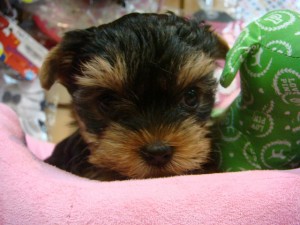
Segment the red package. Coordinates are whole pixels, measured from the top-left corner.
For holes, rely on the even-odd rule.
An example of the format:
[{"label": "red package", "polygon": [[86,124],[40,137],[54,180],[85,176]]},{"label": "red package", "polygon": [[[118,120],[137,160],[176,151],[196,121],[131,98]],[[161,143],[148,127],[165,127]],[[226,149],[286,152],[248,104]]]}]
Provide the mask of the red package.
[{"label": "red package", "polygon": [[0,60],[15,70],[20,73],[21,77],[27,80],[32,80],[37,77],[39,68],[40,68],[44,59],[48,52],[48,50],[31,37],[31,36],[18,26],[15,22],[4,16],[0,14]]}]

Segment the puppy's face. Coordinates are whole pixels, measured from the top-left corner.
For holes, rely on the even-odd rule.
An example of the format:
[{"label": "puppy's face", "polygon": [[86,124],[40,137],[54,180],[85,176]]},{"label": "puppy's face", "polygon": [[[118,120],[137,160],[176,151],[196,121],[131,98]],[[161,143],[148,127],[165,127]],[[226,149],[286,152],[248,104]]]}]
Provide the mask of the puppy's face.
[{"label": "puppy's face", "polygon": [[215,67],[215,59],[224,57],[228,49],[227,45],[223,42],[206,26],[171,15],[141,14],[130,14],[110,24],[67,33],[60,44],[51,51],[41,70],[41,81],[44,88],[49,88],[57,80],[67,87],[72,97],[74,109],[81,133],[90,150],[89,162],[97,167],[115,171],[126,177],[133,178],[144,178],[184,174],[194,170],[200,170],[208,160],[211,149],[210,130],[210,115],[214,100],[216,82],[212,75]]}]

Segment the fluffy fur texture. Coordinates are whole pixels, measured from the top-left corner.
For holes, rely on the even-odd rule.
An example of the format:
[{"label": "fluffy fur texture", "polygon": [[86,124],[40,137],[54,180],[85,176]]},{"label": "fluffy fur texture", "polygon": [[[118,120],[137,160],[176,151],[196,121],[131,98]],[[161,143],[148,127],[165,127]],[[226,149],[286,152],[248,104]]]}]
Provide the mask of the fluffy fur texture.
[{"label": "fluffy fur texture", "polygon": [[213,76],[216,58],[224,58],[228,48],[224,41],[213,32],[208,26],[170,14],[139,14],[135,13],[123,17],[109,24],[66,33],[61,43],[52,50],[45,61],[41,71],[41,83],[47,90],[57,80],[66,86],[72,97],[75,117],[79,127],[78,131],[59,144],[47,162],[58,167],[79,175],[99,180],[134,179],[168,176],[199,172],[205,172],[206,165],[211,163],[212,144],[211,139],[211,123],[210,116],[214,101],[216,82]]}]

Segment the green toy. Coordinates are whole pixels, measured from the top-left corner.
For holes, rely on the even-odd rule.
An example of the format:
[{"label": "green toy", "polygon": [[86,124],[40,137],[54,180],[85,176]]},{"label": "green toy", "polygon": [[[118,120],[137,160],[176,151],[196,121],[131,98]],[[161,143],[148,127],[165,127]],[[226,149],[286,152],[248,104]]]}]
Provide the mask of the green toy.
[{"label": "green toy", "polygon": [[220,162],[220,169],[224,171],[233,171],[257,169],[288,169],[300,166],[300,50],[300,14],[287,10],[278,10],[270,12],[248,25],[240,35],[232,49],[228,53],[224,70],[220,82],[225,88],[229,85],[239,70],[241,79],[241,92],[228,109],[225,116],[219,126],[221,137],[220,147],[221,151]]}]

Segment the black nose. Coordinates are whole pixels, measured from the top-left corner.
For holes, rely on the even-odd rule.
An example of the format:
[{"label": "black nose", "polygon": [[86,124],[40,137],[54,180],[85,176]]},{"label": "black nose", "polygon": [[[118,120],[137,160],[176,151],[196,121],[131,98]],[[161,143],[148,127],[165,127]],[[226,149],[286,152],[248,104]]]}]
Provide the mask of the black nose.
[{"label": "black nose", "polygon": [[166,144],[160,142],[156,142],[145,146],[141,149],[141,154],[145,161],[151,165],[160,167],[164,165],[170,161],[172,157],[173,151],[173,147]]}]

